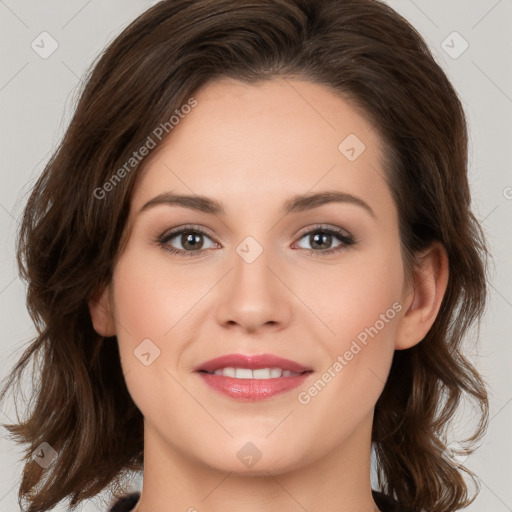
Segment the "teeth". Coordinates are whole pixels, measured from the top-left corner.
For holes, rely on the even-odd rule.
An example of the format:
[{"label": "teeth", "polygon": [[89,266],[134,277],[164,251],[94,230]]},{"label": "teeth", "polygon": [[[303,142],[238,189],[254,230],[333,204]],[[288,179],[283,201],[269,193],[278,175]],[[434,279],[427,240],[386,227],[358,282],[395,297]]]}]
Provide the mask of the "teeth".
[{"label": "teeth", "polygon": [[216,375],[220,375],[240,379],[265,379],[296,376],[301,374],[287,370],[283,370],[280,368],[270,368],[254,369],[226,367],[227,368],[218,369],[213,372]]},{"label": "teeth", "polygon": [[[265,369],[256,369],[252,370],[253,378],[258,379],[267,379],[271,378],[271,369],[267,368],[263,368]],[[276,377],[280,377],[281,373],[280,369],[276,368],[276,372],[275,373]]]},{"label": "teeth", "polygon": [[250,369],[244,369],[238,368],[234,371],[236,371],[235,378],[240,379],[249,379],[253,378],[253,371]]},{"label": "teeth", "polygon": [[229,377],[234,377],[236,376],[236,372],[235,368],[230,367],[228,368],[223,369],[223,375]]},{"label": "teeth", "polygon": [[282,370],[279,368],[271,368],[270,371],[270,378],[274,378],[281,377],[282,373]]}]

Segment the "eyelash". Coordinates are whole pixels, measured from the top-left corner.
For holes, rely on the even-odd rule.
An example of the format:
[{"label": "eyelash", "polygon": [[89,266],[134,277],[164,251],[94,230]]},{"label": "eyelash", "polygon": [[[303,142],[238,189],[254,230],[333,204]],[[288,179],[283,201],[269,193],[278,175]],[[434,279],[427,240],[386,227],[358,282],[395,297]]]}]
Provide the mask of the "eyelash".
[{"label": "eyelash", "polygon": [[[320,225],[301,234],[298,240],[315,233],[320,233],[334,235],[342,243],[332,249],[324,250],[302,249],[308,252],[308,256],[329,255],[347,248],[355,243],[355,239],[344,230],[335,227]],[[167,245],[169,241],[181,234],[186,233],[201,234],[206,236],[212,238],[206,231],[196,226],[185,226],[174,231],[164,233],[157,238],[156,242],[166,251],[172,254],[182,257],[192,257],[207,249],[200,249],[188,251],[173,248]]]}]

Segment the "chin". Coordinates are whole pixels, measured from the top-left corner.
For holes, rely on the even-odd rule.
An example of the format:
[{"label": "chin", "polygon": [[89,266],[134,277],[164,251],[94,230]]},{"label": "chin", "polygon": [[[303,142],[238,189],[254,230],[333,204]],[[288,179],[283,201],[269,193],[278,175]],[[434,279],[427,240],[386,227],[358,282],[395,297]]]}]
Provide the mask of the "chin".
[{"label": "chin", "polygon": [[229,460],[219,460],[217,464],[213,464],[209,467],[218,471],[234,473],[240,476],[260,477],[268,477],[270,472],[271,475],[277,475],[289,472],[301,466],[298,460],[276,460],[276,456],[279,457],[279,454],[273,454],[273,457],[270,459],[263,457],[255,463],[252,467],[248,467],[242,462],[236,458],[229,457]]},{"label": "chin", "polygon": [[290,450],[291,446],[284,446],[281,441],[274,443],[263,437],[252,437],[253,441],[249,441],[246,435],[243,439],[232,439],[225,445],[216,444],[215,452],[210,452],[206,458],[206,452],[198,453],[197,457],[213,469],[224,472],[232,472],[240,475],[255,476],[264,476],[285,473],[301,466],[305,462],[297,456],[302,452],[298,449]]}]

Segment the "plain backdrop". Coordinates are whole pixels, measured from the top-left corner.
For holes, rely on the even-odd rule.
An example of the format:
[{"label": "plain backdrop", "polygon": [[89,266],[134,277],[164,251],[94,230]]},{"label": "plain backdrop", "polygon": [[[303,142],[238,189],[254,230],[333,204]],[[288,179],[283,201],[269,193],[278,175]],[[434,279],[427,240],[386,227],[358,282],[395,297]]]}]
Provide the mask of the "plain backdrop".
[{"label": "plain backdrop", "polygon": [[[478,344],[468,339],[468,353],[490,386],[491,400],[491,419],[488,432],[479,450],[466,460],[465,464],[480,477],[481,493],[467,510],[471,512],[512,512],[512,442],[510,434],[512,423],[512,345],[510,335],[512,311],[511,225],[512,195],[511,150],[512,86],[512,4],[510,0],[389,0],[389,4],[408,19],[424,37],[461,97],[468,117],[470,133],[470,177],[474,212],[483,225],[489,241],[494,263],[491,269],[491,293]],[[0,378],[4,378],[35,331],[25,306],[25,286],[19,278],[14,256],[16,230],[29,191],[63,134],[72,112],[81,77],[104,47],[136,16],[156,2],[140,0],[0,0],[0,150],[0,311],[1,317]],[[22,448],[6,438],[6,429],[1,429],[0,446],[0,511],[19,511],[16,494],[21,477]],[[83,505],[84,512],[106,511],[101,495]],[[0,424],[15,421],[14,407],[7,403],[0,412]],[[134,474],[133,489],[140,489],[141,479]],[[42,55],[42,36],[47,53],[58,45],[51,55]],[[64,501],[55,511],[69,510]]]}]

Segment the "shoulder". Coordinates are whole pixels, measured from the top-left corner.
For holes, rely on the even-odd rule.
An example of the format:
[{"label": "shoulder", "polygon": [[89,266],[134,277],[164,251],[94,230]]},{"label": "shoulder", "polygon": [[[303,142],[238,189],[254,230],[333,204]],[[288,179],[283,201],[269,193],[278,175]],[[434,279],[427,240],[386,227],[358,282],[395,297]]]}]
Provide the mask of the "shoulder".
[{"label": "shoulder", "polygon": [[140,497],[140,492],[134,492],[120,498],[109,508],[108,512],[129,512],[134,508]]}]

